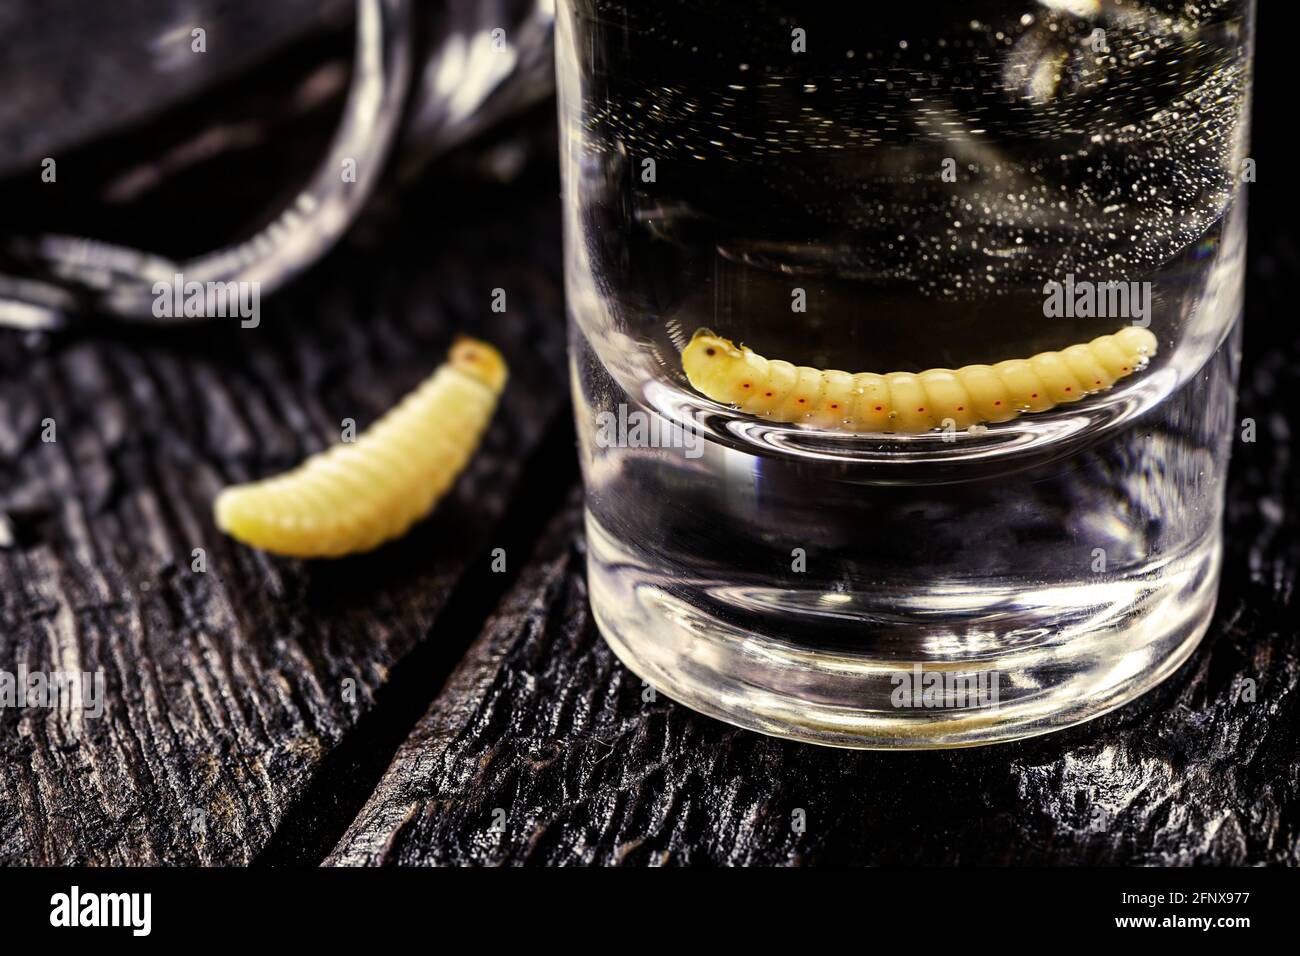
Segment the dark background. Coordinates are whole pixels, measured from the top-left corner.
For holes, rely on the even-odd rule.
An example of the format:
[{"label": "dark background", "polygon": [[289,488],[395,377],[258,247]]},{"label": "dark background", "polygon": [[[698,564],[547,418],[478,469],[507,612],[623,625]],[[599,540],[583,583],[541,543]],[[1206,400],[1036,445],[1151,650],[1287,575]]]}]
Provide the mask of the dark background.
[{"label": "dark background", "polygon": [[[936,753],[844,753],[763,738],[699,716],[644,691],[603,646],[587,613],[565,366],[553,109],[549,103],[431,168],[419,182],[384,196],[338,251],[270,303],[255,336],[207,326],[170,332],[123,330],[101,321],[48,337],[0,333],[0,507],[11,516],[17,541],[0,552],[0,667],[102,669],[108,682],[109,713],[79,727],[47,714],[0,711],[0,863],[956,863],[1300,863],[1300,619],[1296,605],[1300,337],[1294,300],[1300,265],[1294,156],[1296,38],[1288,3],[1263,0],[1259,24],[1244,362],[1237,418],[1258,422],[1257,442],[1236,442],[1228,496],[1227,549],[1219,607],[1203,646],[1172,680],[1128,708],[1064,733],[994,748]],[[321,566],[271,559],[216,536],[208,510],[221,485],[285,467],[334,440],[341,416],[366,424],[422,377],[460,331],[489,334],[505,351],[515,375],[483,452],[432,520],[377,554]],[[207,220],[185,213],[168,236],[182,249]],[[486,305],[493,287],[510,290],[509,322],[494,321]],[[59,443],[39,442],[44,417],[57,419]],[[528,157],[518,174],[500,174],[502,155]],[[508,573],[490,572],[494,547],[507,549]],[[204,546],[209,570],[195,575],[188,556]],[[804,833],[789,825],[795,809],[808,817]]]}]

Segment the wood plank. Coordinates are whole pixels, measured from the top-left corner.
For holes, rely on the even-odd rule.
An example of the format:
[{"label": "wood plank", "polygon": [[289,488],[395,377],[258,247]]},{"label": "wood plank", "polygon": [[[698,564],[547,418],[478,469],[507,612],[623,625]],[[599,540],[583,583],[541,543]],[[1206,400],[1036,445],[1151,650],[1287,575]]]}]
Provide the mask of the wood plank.
[{"label": "wood plank", "polygon": [[[663,699],[647,700],[642,682],[620,665],[600,639],[587,608],[578,503],[558,522],[512,592],[397,756],[373,796],[326,862],[333,865],[602,864],[1164,864],[1300,864],[1300,648],[1294,603],[1300,551],[1296,536],[1300,473],[1290,452],[1291,423],[1300,420],[1300,335],[1281,324],[1258,328],[1238,412],[1257,419],[1259,441],[1237,444],[1230,491],[1228,550],[1219,608],[1203,647],[1175,677],[1135,704],[1084,726],[1054,735],[992,748],[930,753],[851,753],[786,742],[731,728]],[[807,815],[804,833],[791,826],[797,809]],[[1284,295],[1282,283],[1261,293]]]},{"label": "wood plank", "polygon": [[[557,211],[552,169],[545,165],[512,187],[458,181],[453,194],[436,174],[425,190],[364,223],[349,242],[285,295],[264,303],[261,327],[246,330],[230,319],[190,331],[131,333],[108,330],[27,344],[9,332],[0,347],[0,503],[13,542],[0,550],[0,671],[88,671],[104,675],[106,705],[101,718],[34,708],[0,710],[0,864],[236,864],[255,859],[306,794],[326,760],[367,715],[384,710],[386,688],[417,649],[437,645],[405,679],[414,703],[394,702],[397,727],[379,770],[478,628],[472,614],[460,614],[461,634],[443,628],[450,595],[467,575],[490,594],[489,550],[515,538],[500,523],[523,480],[524,464],[554,421],[567,419]],[[274,472],[339,439],[343,417],[363,428],[437,365],[456,332],[479,334],[502,347],[514,374],[484,447],[436,515],[403,540],[366,557],[316,564],[269,558],[218,535],[210,518],[210,501],[222,484]],[[507,291],[506,314],[489,309],[494,287]],[[205,549],[206,573],[191,570],[194,548]],[[41,441],[45,419],[54,421],[56,442]],[[343,807],[345,824],[366,793]]]}]

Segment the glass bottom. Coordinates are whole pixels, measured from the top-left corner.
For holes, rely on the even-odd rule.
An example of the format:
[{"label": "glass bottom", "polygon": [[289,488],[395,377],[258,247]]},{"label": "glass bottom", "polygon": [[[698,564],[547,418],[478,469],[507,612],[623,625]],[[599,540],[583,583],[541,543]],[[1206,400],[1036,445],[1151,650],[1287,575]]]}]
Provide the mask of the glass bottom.
[{"label": "glass bottom", "polygon": [[[595,619],[609,646],[626,666],[658,690],[686,706],[745,729],[808,743],[855,749],[934,749],[987,745],[1051,732],[1084,722],[1127,704],[1169,677],[1189,657],[1207,629],[1215,606],[1222,548],[1219,528],[1179,556],[1154,562],[1106,583],[998,592],[983,588],[965,593],[946,592],[930,609],[911,608],[928,649],[911,660],[891,641],[888,654],[870,654],[872,621],[896,628],[903,609],[887,595],[874,607],[869,596],[857,595],[849,613],[862,624],[864,650],[817,648],[736,627],[688,597],[699,596],[698,582],[665,580],[587,513],[589,593]],[[936,654],[935,617],[947,628],[960,619],[967,635],[983,621],[1014,622],[1014,643],[987,636],[974,655],[967,639],[948,661]]]}]

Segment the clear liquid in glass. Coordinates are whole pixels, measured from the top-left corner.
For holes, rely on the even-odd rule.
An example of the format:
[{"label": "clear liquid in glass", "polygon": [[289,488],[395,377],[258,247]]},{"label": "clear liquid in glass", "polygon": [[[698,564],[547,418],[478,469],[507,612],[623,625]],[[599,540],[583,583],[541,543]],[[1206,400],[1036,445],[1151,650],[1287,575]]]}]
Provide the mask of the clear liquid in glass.
[{"label": "clear liquid in glass", "polygon": [[[1116,708],[1170,675],[1195,647],[1213,611],[1221,551],[1220,521],[1233,418],[1243,263],[1252,16],[1249,0],[1189,3],[1106,0],[918,0],[910,4],[563,1],[557,31],[573,378],[587,494],[590,591],[595,615],[610,645],[631,668],[678,701],[745,727],[813,742],[856,747],[956,747],[1046,732]],[[881,373],[994,362],[1086,341],[1138,321],[1157,335],[1160,351],[1146,369],[1085,400],[979,429],[864,435],[763,419],[703,397],[686,380],[678,353],[698,327],[799,365]],[[1048,317],[1044,307],[1048,282],[1135,283],[1151,295],[1146,316]],[[981,680],[976,698],[943,692],[967,676]],[[609,439],[610,421],[656,423]]]}]

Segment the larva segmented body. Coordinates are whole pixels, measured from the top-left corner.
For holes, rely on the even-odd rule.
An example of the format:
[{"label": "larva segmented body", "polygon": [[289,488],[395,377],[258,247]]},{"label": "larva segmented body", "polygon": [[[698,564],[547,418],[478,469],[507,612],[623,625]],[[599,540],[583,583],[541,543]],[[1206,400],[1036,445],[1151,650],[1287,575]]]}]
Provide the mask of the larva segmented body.
[{"label": "larva segmented body", "polygon": [[453,344],[447,362],[353,442],[341,443],[308,458],[300,466],[280,475],[222,490],[214,504],[216,526],[242,542],[264,550],[295,557],[335,557],[369,550],[404,533],[415,522],[428,515],[468,462],[489,422],[506,379],[506,365],[495,347],[464,337]]},{"label": "larva segmented body", "polygon": [[980,423],[1007,421],[1027,412],[1041,412],[1102,390],[1143,368],[1157,351],[1157,337],[1147,329],[1131,326],[1082,344],[991,365],[969,365],[955,370],[938,368],[916,373],[898,372],[883,374],[821,370],[765,358],[701,328],[682,353],[683,367],[692,386],[711,399],[776,422],[800,423],[855,432],[920,433],[942,426],[949,418],[957,429]]}]

